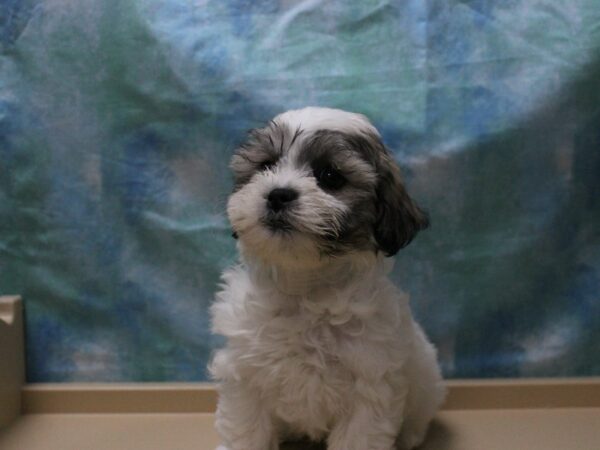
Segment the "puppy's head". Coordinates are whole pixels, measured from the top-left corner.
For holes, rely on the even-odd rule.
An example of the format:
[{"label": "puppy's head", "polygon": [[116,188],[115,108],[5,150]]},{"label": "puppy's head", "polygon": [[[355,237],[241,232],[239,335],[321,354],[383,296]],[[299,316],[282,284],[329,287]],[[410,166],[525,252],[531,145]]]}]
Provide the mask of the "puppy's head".
[{"label": "puppy's head", "polygon": [[235,177],[235,189],[228,202],[228,214],[235,234],[239,239],[245,253],[273,262],[307,265],[317,264],[327,258],[365,250],[381,251],[388,256],[395,254],[412,240],[418,231],[428,226],[427,217],[408,195],[402,183],[399,168],[383,144],[377,131],[364,116],[339,110],[324,108],[306,108],[280,114],[263,128],[252,130],[246,143],[237,150],[230,163]]}]

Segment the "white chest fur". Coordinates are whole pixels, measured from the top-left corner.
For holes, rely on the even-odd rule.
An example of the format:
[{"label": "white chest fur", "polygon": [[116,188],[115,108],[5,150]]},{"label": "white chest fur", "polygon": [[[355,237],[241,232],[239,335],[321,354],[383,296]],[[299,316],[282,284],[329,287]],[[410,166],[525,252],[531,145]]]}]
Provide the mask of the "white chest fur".
[{"label": "white chest fur", "polygon": [[214,331],[229,338],[227,346],[216,354],[211,369],[217,379],[241,382],[260,393],[261,399],[277,420],[314,438],[320,438],[329,430],[334,419],[347,411],[351,404],[349,400],[361,389],[356,380],[368,379],[374,383],[399,376],[410,341],[407,326],[410,315],[405,297],[383,278],[360,280],[341,289],[334,288],[300,295],[287,295],[277,290],[257,286],[243,268],[237,267],[224,274],[225,283],[212,309]]}]

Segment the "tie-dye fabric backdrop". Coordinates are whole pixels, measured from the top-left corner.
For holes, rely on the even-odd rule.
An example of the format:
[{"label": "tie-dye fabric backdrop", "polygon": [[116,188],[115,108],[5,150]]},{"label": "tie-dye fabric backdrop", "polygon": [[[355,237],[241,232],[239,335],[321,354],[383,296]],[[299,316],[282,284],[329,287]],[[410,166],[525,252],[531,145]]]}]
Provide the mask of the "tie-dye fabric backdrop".
[{"label": "tie-dye fabric backdrop", "polygon": [[0,293],[21,293],[25,299],[29,381],[204,380],[207,359],[219,340],[210,335],[207,313],[221,270],[236,259],[235,244],[222,211],[232,184],[227,165],[231,152],[248,130],[285,109],[323,104],[368,114],[404,168],[409,190],[430,213],[433,226],[398,256],[393,277],[411,294],[414,311],[438,346],[447,377],[600,375],[600,5],[597,0],[358,1],[228,0],[5,0],[0,5]]}]

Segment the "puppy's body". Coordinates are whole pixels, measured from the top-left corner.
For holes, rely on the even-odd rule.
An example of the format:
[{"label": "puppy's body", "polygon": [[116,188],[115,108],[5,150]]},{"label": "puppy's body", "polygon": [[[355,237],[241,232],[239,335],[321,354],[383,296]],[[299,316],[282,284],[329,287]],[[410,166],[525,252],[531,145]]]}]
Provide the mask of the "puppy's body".
[{"label": "puppy's body", "polygon": [[[387,277],[391,263],[382,253],[392,254],[409,241],[417,230],[426,225],[424,216],[405,193],[375,130],[363,116],[335,110],[309,108],[280,115],[266,129],[267,136],[257,135],[252,146],[241,148],[233,162],[237,185],[227,211],[238,237],[242,263],[223,274],[224,285],[212,309],[214,331],[227,337],[227,346],[216,353],[210,369],[220,387],[216,426],[226,446],[234,450],[276,449],[282,439],[304,435],[316,440],[327,439],[329,449],[391,449],[397,440],[403,448],[412,448],[423,440],[428,423],[442,400],[444,392],[434,350],[411,315],[407,297],[393,286]],[[284,188],[296,192],[279,198],[271,193]],[[403,213],[404,217],[386,219],[386,215]],[[393,198],[397,205],[380,205]],[[382,187],[382,180],[395,185]],[[261,162],[270,157],[268,168]],[[332,178],[331,171],[340,172]]]}]

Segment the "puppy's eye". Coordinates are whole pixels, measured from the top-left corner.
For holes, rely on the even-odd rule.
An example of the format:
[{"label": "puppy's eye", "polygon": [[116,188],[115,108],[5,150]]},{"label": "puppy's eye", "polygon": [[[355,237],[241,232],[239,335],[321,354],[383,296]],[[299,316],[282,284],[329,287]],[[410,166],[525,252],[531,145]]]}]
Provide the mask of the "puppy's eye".
[{"label": "puppy's eye", "polygon": [[262,171],[270,169],[276,164],[276,161],[272,160],[268,160],[261,162],[259,165],[259,171]]},{"label": "puppy's eye", "polygon": [[342,174],[338,170],[331,166],[327,166],[320,169],[315,170],[314,174],[319,186],[324,189],[333,190],[337,190],[341,188],[346,184],[346,180]]}]

